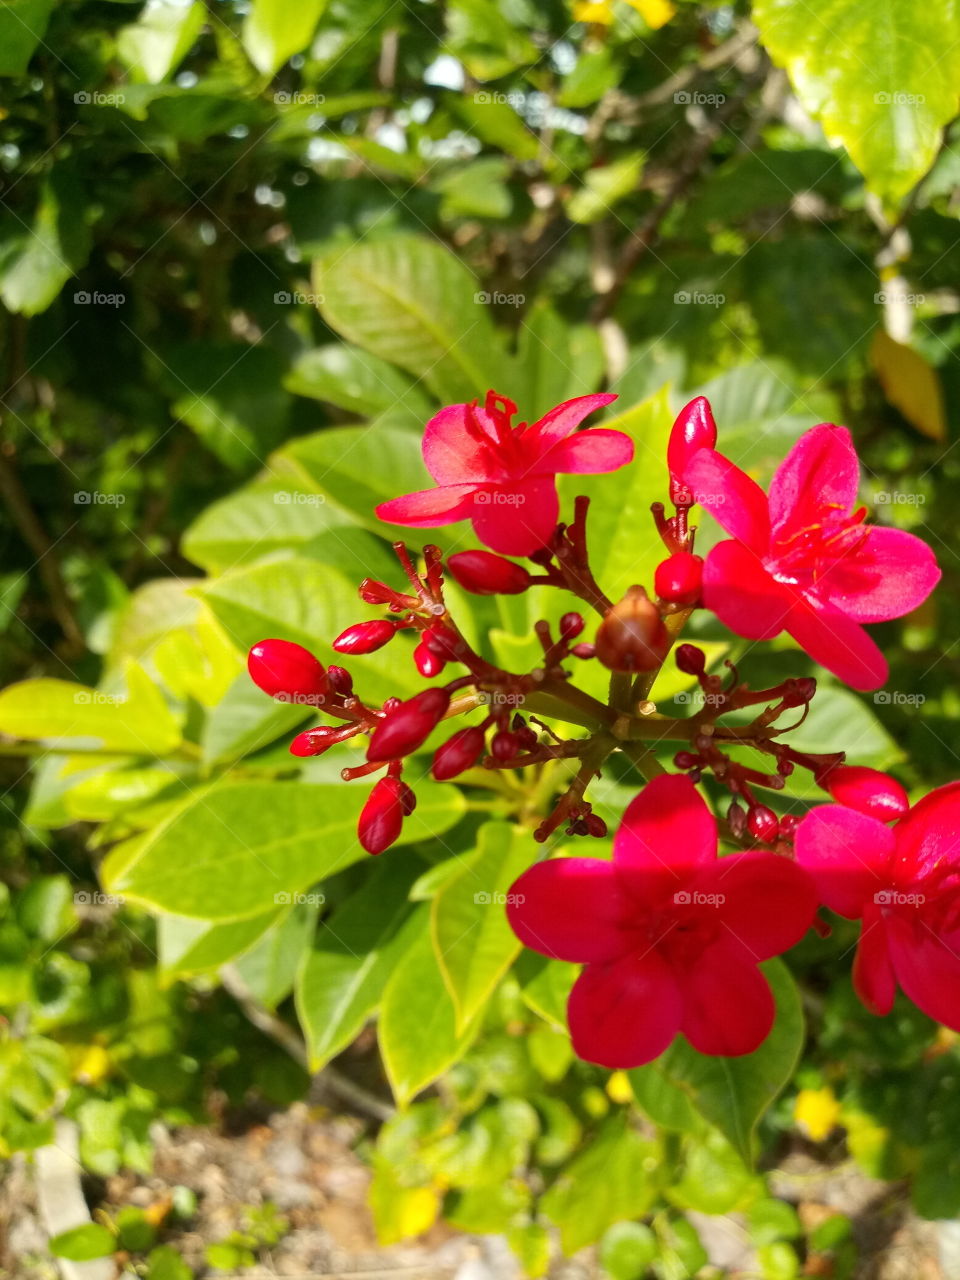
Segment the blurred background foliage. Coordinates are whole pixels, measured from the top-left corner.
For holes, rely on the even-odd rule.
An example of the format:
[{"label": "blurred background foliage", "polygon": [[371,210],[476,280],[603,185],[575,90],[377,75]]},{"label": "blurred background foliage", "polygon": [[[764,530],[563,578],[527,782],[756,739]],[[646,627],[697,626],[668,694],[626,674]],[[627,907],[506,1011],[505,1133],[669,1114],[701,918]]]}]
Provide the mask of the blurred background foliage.
[{"label": "blurred background foliage", "polygon": [[[953,1039],[906,1006],[882,1022],[866,1015],[850,992],[848,927],[799,949],[763,1086],[733,1106],[683,1060],[617,1077],[573,1061],[561,1022],[565,975],[519,960],[508,934],[484,917],[485,966],[471,953],[436,962],[427,925],[456,937],[475,885],[501,893],[531,856],[522,792],[423,786],[406,845],[372,870],[344,848],[363,796],[337,781],[349,748],[294,769],[284,746],[303,709],[266,705],[241,672],[245,647],[270,633],[316,648],[363,614],[353,592],[361,576],[395,577],[373,503],[420,485],[419,429],[438,405],[498,388],[531,420],[559,400],[609,386],[622,396],[609,417],[637,437],[642,466],[590,490],[608,591],[648,574],[657,554],[644,513],[663,492],[662,444],[672,413],[695,391],[711,395],[725,448],[763,480],[802,429],[821,419],[848,423],[865,460],[863,497],[879,518],[924,534],[940,556],[946,581],[929,607],[880,633],[893,670],[887,691],[862,699],[825,683],[807,741],[895,771],[918,792],[957,776],[958,628],[954,430],[958,396],[958,156],[953,147],[960,31],[948,0],[840,0],[823,16],[796,0],[729,5],[663,0],[409,0],[14,1],[0,6],[0,494],[0,755],[3,900],[0,921],[0,1149],[5,1155],[49,1141],[56,1116],[73,1118],[89,1171],[150,1168],[150,1119],[197,1123],[251,1099],[282,1107],[333,1057],[382,1093],[384,1073],[362,1026],[378,1007],[386,1078],[402,1103],[439,1079],[435,1091],[387,1121],[371,1147],[373,1212],[384,1244],[425,1230],[439,1214],[465,1231],[504,1232],[529,1275],[544,1274],[552,1252],[596,1244],[612,1278],[691,1276],[710,1263],[686,1212],[740,1213],[763,1277],[856,1274],[857,1230],[841,1213],[811,1225],[761,1175],[800,1155],[908,1183],[918,1212],[939,1219],[960,1212],[960,1061]],[[553,605],[533,594],[522,601],[456,603],[497,660],[523,666],[531,621]],[[353,666],[373,697],[413,691],[414,672],[403,643]],[[137,1252],[144,1274],[180,1278],[151,1233],[102,1233],[61,1249]],[[798,671],[795,653],[749,656],[751,683]],[[610,778],[598,807],[614,822],[637,778]],[[269,880],[250,869],[280,834],[288,852]],[[705,623],[715,657],[739,651]]]}]

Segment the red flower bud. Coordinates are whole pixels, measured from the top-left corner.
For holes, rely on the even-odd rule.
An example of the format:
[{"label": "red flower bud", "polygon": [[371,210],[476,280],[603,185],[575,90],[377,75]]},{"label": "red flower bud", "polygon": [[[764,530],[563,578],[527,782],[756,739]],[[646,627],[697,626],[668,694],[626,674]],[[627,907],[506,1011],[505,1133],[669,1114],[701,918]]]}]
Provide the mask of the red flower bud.
[{"label": "red flower bud", "polygon": [[431,771],[435,779],[439,781],[449,780],[474,766],[483,752],[485,744],[485,733],[478,725],[460,730],[438,748],[434,756]]},{"label": "red flower bud", "polygon": [[688,770],[697,767],[701,762],[700,756],[689,751],[681,750],[676,753],[674,757],[674,763],[679,770]]},{"label": "red flower bud", "polygon": [[334,692],[349,697],[353,691],[353,682],[352,677],[346,669],[337,665],[331,665],[327,671],[330,689]]},{"label": "red flower bud", "polygon": [[778,837],[780,825],[775,813],[765,806],[755,805],[750,808],[747,814],[746,823],[747,830],[756,839],[764,843],[772,843]]},{"label": "red flower bud", "polygon": [[518,735],[509,730],[501,730],[494,735],[491,742],[491,752],[495,759],[503,763],[512,759],[517,755],[519,747]]},{"label": "red flower bud", "polygon": [[298,757],[310,757],[319,755],[323,753],[336,742],[344,739],[343,729],[322,726],[306,730],[297,735],[292,741],[289,748],[291,754]]},{"label": "red flower bud", "polygon": [[527,590],[530,584],[530,575],[524,567],[493,553],[480,549],[453,554],[446,561],[447,568],[457,583],[467,591],[478,595],[517,594]]},{"label": "red flower bud", "polygon": [[607,824],[598,814],[590,813],[585,816],[583,820],[587,834],[596,838],[603,838],[607,833]]},{"label": "red flower bud", "polygon": [[674,554],[656,567],[654,582],[656,593],[662,599],[684,606],[694,605],[699,599],[702,587],[703,558],[688,552],[682,551]]},{"label": "red flower bud", "polygon": [[785,707],[799,707],[808,704],[816,694],[817,684],[815,677],[799,677],[786,680],[780,695]]},{"label": "red flower bud", "polygon": [[347,654],[368,654],[377,651],[389,642],[396,633],[397,627],[394,622],[384,619],[379,619],[359,623],[347,628],[333,641],[332,646],[335,651]]},{"label": "red flower bud", "polygon": [[780,831],[782,836],[787,837],[792,837],[801,819],[795,814],[786,814],[780,820]]},{"label": "red flower bud", "polygon": [[399,793],[404,816],[408,816],[415,810],[417,802],[416,795],[409,785],[402,781],[400,781]]},{"label": "red flower bud", "polygon": [[910,807],[906,791],[896,779],[884,773],[867,767],[839,765],[828,770],[825,775],[818,775],[816,780],[831,796],[837,803],[876,818],[882,822],[889,822],[904,816]]},{"label": "red flower bud", "polygon": [[321,702],[328,689],[328,674],[317,658],[301,645],[281,639],[268,639],[257,642],[248,653],[248,671],[252,680],[265,693],[283,700],[301,700],[315,704]]},{"label": "red flower bud", "polygon": [[414,649],[414,661],[419,673],[426,678],[432,678],[441,673],[447,663],[444,658],[434,653],[427,643],[421,642]]},{"label": "red flower bud", "polygon": [[358,837],[363,848],[371,855],[377,855],[383,852],[397,840],[401,832],[404,814],[403,784],[398,778],[384,777],[375,784],[361,812],[358,823]]},{"label": "red flower bud", "polygon": [[559,627],[560,633],[563,638],[568,641],[580,635],[584,629],[585,623],[583,616],[575,612],[570,612],[563,615],[560,620]]},{"label": "red flower bud", "polygon": [[371,761],[387,761],[405,756],[418,748],[426,739],[449,707],[450,695],[446,690],[439,688],[429,688],[390,710],[372,734],[367,752],[367,759]]},{"label": "red flower bud", "polygon": [[422,643],[428,647],[430,651],[445,662],[455,660],[461,648],[461,642],[454,631],[442,623],[424,632]]},{"label": "red flower bud", "polygon": [[681,479],[687,462],[699,448],[714,448],[717,440],[717,429],[709,401],[701,395],[688,403],[679,413],[671,430],[667,451],[667,462],[671,475]]},{"label": "red flower bud", "polygon": [[589,643],[579,643],[571,648],[571,654],[576,657],[583,660],[590,659],[596,656],[596,649],[594,645]]},{"label": "red flower bud", "polygon": [[683,643],[675,650],[675,659],[678,669],[685,674],[698,676],[704,673],[706,662],[706,655],[702,650],[689,643]]},{"label": "red flower bud", "polygon": [[669,647],[669,638],[656,607],[650,600],[643,588],[634,586],[629,589],[623,599],[610,609],[601,623],[596,636],[596,655],[602,664],[612,670],[625,673],[653,670],[661,664]]}]

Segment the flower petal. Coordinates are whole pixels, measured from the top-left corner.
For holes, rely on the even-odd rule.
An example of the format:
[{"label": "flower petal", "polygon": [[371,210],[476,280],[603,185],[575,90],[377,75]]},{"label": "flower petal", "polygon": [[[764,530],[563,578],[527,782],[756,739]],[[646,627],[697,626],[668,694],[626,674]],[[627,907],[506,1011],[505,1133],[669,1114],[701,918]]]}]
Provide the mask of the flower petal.
[{"label": "flower petal", "polygon": [[619,397],[611,392],[577,397],[559,404],[527,429],[524,436],[545,452],[557,443],[573,433],[585,418],[597,409],[611,403]]},{"label": "flower petal", "polygon": [[683,1005],[681,1031],[698,1052],[711,1055],[740,1056],[755,1051],[770,1032],[776,1015],[775,1001],[766,978],[738,945],[722,940],[715,943],[702,954],[699,963],[687,970],[678,981]]},{"label": "flower petal", "polygon": [[535,465],[536,473],[598,474],[613,471],[632,462],[634,455],[634,443],[624,432],[592,427],[557,443],[545,453]]},{"label": "flower petal", "polygon": [[960,934],[955,933],[941,938],[924,922],[922,909],[913,921],[900,914],[891,915],[886,921],[892,966],[897,979],[905,994],[929,1017],[956,1031],[960,1031]]},{"label": "flower petal", "polygon": [[808,655],[854,689],[865,691],[879,688],[886,680],[889,670],[886,660],[875,643],[858,623],[835,610],[818,605],[808,597],[797,600],[786,621],[786,629]]},{"label": "flower petal", "polygon": [[818,906],[816,886],[810,875],[793,861],[772,853],[756,851],[721,858],[698,874],[690,883],[691,891],[720,899],[714,909],[732,941],[736,942],[753,963],[781,954],[799,941],[810,927]]},{"label": "flower petal", "polygon": [[853,966],[853,983],[855,991],[866,1008],[875,1015],[886,1016],[891,1011],[896,993],[896,980],[893,969],[884,919],[879,906],[870,903],[864,914],[864,918]]},{"label": "flower petal", "polygon": [[932,876],[942,883],[957,879],[960,874],[960,781],[936,789],[920,800],[895,826],[896,852],[894,863],[894,881],[905,887]]},{"label": "flower petal", "polygon": [[864,914],[875,894],[890,883],[890,866],[895,844],[894,832],[877,819],[839,805],[824,805],[811,810],[798,825],[795,837],[796,860],[812,877],[822,902],[833,911],[848,918],[856,918]]},{"label": "flower petal", "polygon": [[707,510],[728,533],[761,556],[768,550],[770,530],[767,499],[761,488],[750,477],[721,454],[711,449],[699,449],[687,464],[680,479],[691,491],[696,502]]},{"label": "flower petal", "polygon": [[419,491],[396,498],[380,504],[375,508],[378,518],[385,521],[417,527],[431,527],[449,524],[473,515],[473,497],[475,486],[464,484],[442,486],[435,489]]},{"label": "flower petal", "polygon": [[775,473],[769,490],[769,507],[771,527],[775,539],[820,523],[824,509],[846,513],[852,510],[857,500],[859,484],[859,462],[849,431],[844,427],[821,423],[804,433],[790,451]]},{"label": "flower petal", "polygon": [[555,479],[551,477],[533,477],[525,481],[476,490],[470,513],[475,533],[484,545],[495,552],[517,556],[529,555],[543,547],[551,538],[558,522],[559,502]]},{"label": "flower petal", "polygon": [[[491,420],[484,407],[471,404],[455,404],[442,409],[426,424],[422,444],[423,459],[430,474],[437,483],[443,485],[504,480],[507,474],[496,448],[496,434]],[[471,414],[474,419],[471,430]]]},{"label": "flower petal", "polygon": [[523,944],[549,957],[574,962],[608,961],[621,956],[634,943],[634,936],[625,925],[630,905],[619,885],[610,862],[593,858],[561,858],[536,864],[523,873],[511,888],[506,909],[509,923]]},{"label": "flower petal", "polygon": [[717,859],[717,822],[687,775],[659,775],[648,783],[628,806],[614,840],[614,865],[625,890],[646,902],[671,895],[685,885],[693,872]]},{"label": "flower petal", "polygon": [[717,544],[709,553],[705,562],[703,598],[705,606],[735,633],[750,639],[770,639],[783,631],[792,602],[792,595],[769,574],[756,554],[740,542],[729,540]]},{"label": "flower petal", "polygon": [[832,565],[818,580],[818,590],[833,606],[860,622],[879,622],[903,616],[923,603],[940,580],[941,574],[932,549],[917,536],[901,530],[875,526],[865,529],[863,541],[852,551]]},{"label": "flower petal", "polygon": [[575,983],[568,1002],[568,1018],[574,1050],[580,1059],[613,1069],[628,1069],[642,1065],[658,1057],[671,1043],[680,1028],[681,1000],[673,974],[662,958],[654,950],[641,957],[631,955],[609,964],[587,966]]}]

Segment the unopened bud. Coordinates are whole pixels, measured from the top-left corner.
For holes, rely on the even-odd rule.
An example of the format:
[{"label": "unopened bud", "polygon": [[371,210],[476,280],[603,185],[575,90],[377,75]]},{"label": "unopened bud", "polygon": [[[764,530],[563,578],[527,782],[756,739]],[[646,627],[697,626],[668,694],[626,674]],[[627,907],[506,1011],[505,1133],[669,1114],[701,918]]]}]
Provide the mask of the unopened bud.
[{"label": "unopened bud", "polygon": [[446,664],[444,659],[432,651],[428,645],[422,641],[414,649],[414,662],[420,675],[426,678],[432,678],[441,673]]},{"label": "unopened bud", "polygon": [[590,643],[579,643],[571,648],[571,654],[576,657],[583,660],[590,659],[596,656],[596,646]]},{"label": "unopened bud", "polygon": [[530,575],[524,567],[491,552],[479,549],[456,553],[446,560],[447,569],[458,584],[471,593],[482,595],[507,594],[517,594],[527,590],[530,584]]},{"label": "unopened bud", "polygon": [[450,695],[445,689],[429,688],[391,709],[372,734],[367,751],[367,759],[371,761],[385,761],[400,758],[407,755],[422,745],[449,707]]},{"label": "unopened bud", "polygon": [[657,595],[662,599],[683,606],[690,606],[696,604],[700,597],[702,585],[703,561],[701,557],[685,551],[681,551],[674,554],[657,566],[655,573],[654,584]]},{"label": "unopened bud", "polygon": [[667,463],[672,478],[681,481],[687,464],[695,452],[702,448],[714,448],[717,440],[717,429],[710,405],[706,397],[700,396],[688,403],[679,413],[671,430],[667,451]]},{"label": "unopened bud", "polygon": [[289,749],[291,754],[298,757],[310,757],[320,755],[336,742],[342,739],[342,730],[324,726],[303,731],[291,741]]},{"label": "unopened bud", "polygon": [[904,816],[909,808],[909,801],[906,791],[898,781],[889,775],[871,768],[859,766],[836,765],[825,773],[817,776],[816,780],[831,796],[837,803],[876,818],[882,822],[889,822]]},{"label": "unopened bud", "polygon": [[696,676],[702,675],[705,669],[706,657],[704,651],[689,643],[685,643],[678,646],[674,654],[677,667],[683,673]]},{"label": "unopened bud", "polygon": [[569,640],[573,639],[583,632],[585,624],[583,616],[575,612],[568,612],[561,617],[559,625],[560,634],[565,640]]},{"label": "unopened bud", "polygon": [[462,646],[461,642],[454,631],[444,624],[439,624],[424,632],[422,641],[434,654],[445,662],[456,660]]},{"label": "unopened bud", "polygon": [[607,824],[598,814],[590,813],[585,816],[583,820],[586,829],[586,833],[595,838],[603,838],[607,833]]},{"label": "unopened bud", "polygon": [[513,759],[518,754],[519,744],[518,735],[509,730],[502,730],[494,734],[491,743],[491,752],[495,759],[503,763]]},{"label": "unopened bud", "polygon": [[457,776],[475,765],[485,747],[485,733],[479,726],[471,726],[460,730],[438,748],[434,756],[431,771],[436,781],[445,781]]},{"label": "unopened bud", "polygon": [[661,664],[669,647],[669,638],[658,611],[641,586],[629,588],[623,599],[610,609],[601,623],[596,636],[596,656],[604,666],[614,671],[625,673],[654,670]]},{"label": "unopened bud", "polygon": [[395,843],[401,833],[404,814],[404,784],[397,778],[387,777],[379,780],[373,788],[361,812],[358,822],[358,837],[363,848],[371,855],[378,855]]},{"label": "unopened bud", "polygon": [[781,697],[785,707],[797,707],[804,706],[810,702],[815,695],[817,687],[817,683],[815,677],[792,678],[785,682],[781,693]]},{"label": "unopened bud", "polygon": [[353,680],[349,672],[341,666],[331,665],[327,671],[330,688],[333,692],[349,697],[353,691]]},{"label": "unopened bud", "polygon": [[777,839],[780,827],[779,820],[774,812],[765,806],[755,805],[748,810],[746,821],[746,828],[753,837],[763,843],[771,843]]},{"label": "unopened bud", "polygon": [[395,636],[397,628],[395,623],[385,619],[379,619],[359,623],[347,628],[333,641],[332,646],[335,651],[346,654],[368,654],[377,651],[389,642]]},{"label": "unopened bud", "polygon": [[674,763],[677,768],[681,770],[688,770],[696,767],[700,764],[701,760],[700,756],[691,752],[681,750],[676,753],[674,757]]},{"label": "unopened bud", "polygon": [[417,802],[416,796],[413,790],[407,783],[400,781],[399,788],[399,794],[404,816],[408,816],[415,810]]},{"label": "unopened bud", "polygon": [[321,702],[329,687],[327,672],[317,658],[301,645],[281,639],[268,639],[259,642],[252,647],[248,655],[248,671],[252,680],[263,691],[273,697],[293,698]]}]

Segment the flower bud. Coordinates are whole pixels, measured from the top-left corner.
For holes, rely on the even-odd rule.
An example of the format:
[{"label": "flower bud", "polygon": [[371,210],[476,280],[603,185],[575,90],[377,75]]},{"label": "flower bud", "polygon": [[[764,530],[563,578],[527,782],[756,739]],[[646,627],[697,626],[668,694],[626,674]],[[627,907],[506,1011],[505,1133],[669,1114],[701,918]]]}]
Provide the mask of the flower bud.
[{"label": "flower bud", "polygon": [[796,677],[785,681],[780,694],[785,707],[799,707],[807,705],[816,694],[817,682],[814,677]]},{"label": "flower bud", "polygon": [[674,554],[657,566],[655,573],[654,584],[657,595],[662,599],[683,606],[695,605],[700,596],[702,587],[703,559],[689,552],[681,551]]},{"label": "flower bud", "polygon": [[406,595],[393,589],[388,585],[378,580],[367,578],[361,582],[359,589],[359,597],[365,602],[371,604],[385,604],[395,611],[399,611],[405,608],[415,607],[418,603],[416,597]]},{"label": "flower bud", "polygon": [[681,750],[676,753],[674,757],[674,763],[677,768],[681,770],[687,770],[695,768],[701,763],[701,757],[697,754],[685,750]]},{"label": "flower bud", "polygon": [[760,805],[753,805],[748,811],[746,821],[746,828],[754,838],[764,843],[771,843],[777,839],[780,827],[779,821],[775,813],[767,807]]},{"label": "flower bud", "polygon": [[901,784],[891,776],[871,768],[858,766],[836,765],[816,778],[817,783],[826,790],[837,803],[876,818],[882,822],[889,822],[904,816],[909,808],[908,796]]},{"label": "flower bud", "polygon": [[571,654],[577,658],[585,660],[590,659],[596,656],[596,649],[594,645],[590,643],[579,643],[571,648]]},{"label": "flower bud", "polygon": [[679,413],[671,430],[667,451],[668,469],[673,477],[682,480],[684,470],[689,460],[696,451],[702,448],[714,448],[717,440],[717,429],[709,402],[705,397],[699,396],[687,404]]},{"label": "flower bud", "polygon": [[352,677],[346,669],[337,665],[331,665],[327,671],[328,678],[331,691],[349,697],[353,691],[353,682]]},{"label": "flower bud", "polygon": [[485,733],[479,726],[472,726],[460,730],[438,748],[434,756],[431,771],[436,781],[445,781],[453,778],[475,765],[483,752],[485,744]]},{"label": "flower bud", "polygon": [[704,674],[706,662],[706,656],[704,651],[689,643],[683,643],[675,650],[675,660],[678,669],[685,674],[697,676]]},{"label": "flower bud", "polygon": [[252,680],[263,691],[273,697],[321,702],[328,689],[328,674],[317,658],[301,645],[281,639],[268,639],[259,642],[252,647],[248,655],[248,671]]},{"label": "flower bud", "polygon": [[310,757],[319,755],[323,753],[336,742],[343,739],[343,729],[322,726],[306,730],[297,735],[291,742],[289,748],[291,754],[298,757]]},{"label": "flower bud", "polygon": [[607,832],[607,824],[599,815],[592,813],[585,815],[583,821],[586,829],[586,833],[595,838],[602,838],[606,836]]},{"label": "flower bud", "polygon": [[347,628],[333,641],[332,646],[335,651],[346,654],[368,654],[377,651],[389,642],[396,633],[397,627],[394,622],[384,619],[379,619],[359,623]]},{"label": "flower bud", "polygon": [[441,673],[446,664],[445,659],[433,652],[427,643],[422,641],[415,647],[413,657],[419,674],[426,678],[432,678]]},{"label": "flower bud", "polygon": [[358,837],[363,848],[371,855],[377,855],[383,852],[397,840],[401,832],[404,814],[403,784],[398,778],[384,777],[375,784],[361,812],[358,822]]},{"label": "flower bud", "polygon": [[604,666],[614,671],[625,673],[653,670],[661,664],[669,647],[669,638],[658,611],[641,586],[629,588],[624,598],[610,609],[601,623],[596,636],[596,656]]},{"label": "flower bud", "polygon": [[491,752],[495,759],[502,763],[512,760],[518,753],[519,745],[518,735],[510,730],[501,730],[494,734],[491,743]]},{"label": "flower bud", "polygon": [[480,595],[517,594],[527,590],[530,584],[530,575],[524,567],[493,553],[479,549],[454,554],[447,559],[446,564],[448,570],[458,584],[469,592]]},{"label": "flower bud", "polygon": [[560,635],[566,640],[570,640],[575,638],[582,633],[585,623],[583,616],[575,612],[568,612],[561,617],[559,625]]},{"label": "flower bud", "polygon": [[372,734],[367,751],[367,759],[371,761],[387,761],[405,756],[418,748],[427,738],[449,707],[450,695],[444,688],[429,688],[391,709]]},{"label": "flower bud", "polygon": [[443,624],[439,624],[424,632],[422,641],[434,654],[445,662],[455,660],[462,646],[458,637],[452,629]]},{"label": "flower bud", "polygon": [[413,790],[407,783],[400,781],[399,788],[399,795],[404,816],[408,816],[415,810],[417,802],[416,796]]}]

